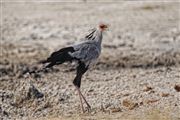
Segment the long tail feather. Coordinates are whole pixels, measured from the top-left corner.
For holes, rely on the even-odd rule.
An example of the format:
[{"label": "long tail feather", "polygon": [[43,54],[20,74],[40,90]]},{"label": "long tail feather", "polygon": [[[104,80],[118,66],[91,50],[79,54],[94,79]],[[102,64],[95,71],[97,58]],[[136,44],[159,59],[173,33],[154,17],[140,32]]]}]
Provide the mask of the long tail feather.
[{"label": "long tail feather", "polygon": [[53,67],[55,65],[61,64],[67,61],[69,61],[73,60],[72,56],[71,56],[67,53],[72,52],[74,52],[74,48],[72,47],[65,47],[67,48],[63,48],[58,51],[54,52],[49,56],[51,57],[49,57],[45,60],[40,61],[39,63],[44,64],[48,63],[49,64],[44,67],[48,68]]}]

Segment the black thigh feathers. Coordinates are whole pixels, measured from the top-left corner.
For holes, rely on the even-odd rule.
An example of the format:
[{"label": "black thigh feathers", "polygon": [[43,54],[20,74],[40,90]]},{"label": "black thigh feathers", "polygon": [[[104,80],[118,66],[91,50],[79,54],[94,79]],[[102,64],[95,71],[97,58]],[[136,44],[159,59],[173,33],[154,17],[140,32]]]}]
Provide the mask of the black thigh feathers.
[{"label": "black thigh feathers", "polygon": [[44,64],[46,63],[50,63],[45,67],[48,68],[49,68],[55,65],[61,64],[65,62],[72,61],[74,58],[67,53],[70,52],[74,52],[74,48],[72,47],[65,47],[67,48],[63,48],[58,51],[54,52],[50,55],[51,56],[46,59],[46,60],[40,62]]},{"label": "black thigh feathers", "polygon": [[81,84],[81,80],[82,76],[88,69],[88,68],[83,62],[79,61],[79,64],[77,68],[76,75],[76,76],[73,82],[74,85],[80,88]]}]

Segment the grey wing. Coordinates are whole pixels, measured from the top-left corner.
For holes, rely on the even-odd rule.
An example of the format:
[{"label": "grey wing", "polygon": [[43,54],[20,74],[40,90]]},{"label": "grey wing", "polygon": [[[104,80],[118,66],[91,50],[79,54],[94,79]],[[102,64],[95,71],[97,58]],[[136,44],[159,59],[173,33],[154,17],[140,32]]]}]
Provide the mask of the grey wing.
[{"label": "grey wing", "polygon": [[97,59],[100,53],[100,49],[94,44],[90,43],[85,43],[81,44],[74,46],[75,52],[69,54],[72,56],[75,58],[76,58],[84,62],[87,62],[92,60]]}]

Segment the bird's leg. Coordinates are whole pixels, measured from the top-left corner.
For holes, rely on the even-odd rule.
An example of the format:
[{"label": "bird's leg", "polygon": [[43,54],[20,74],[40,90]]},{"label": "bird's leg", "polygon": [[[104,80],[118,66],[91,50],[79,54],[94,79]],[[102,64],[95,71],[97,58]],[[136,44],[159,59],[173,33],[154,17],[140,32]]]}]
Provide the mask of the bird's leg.
[{"label": "bird's leg", "polygon": [[81,107],[84,114],[85,112],[82,100],[80,91],[78,87],[76,86],[75,86],[78,92],[80,101],[81,103]]},{"label": "bird's leg", "polygon": [[88,107],[88,108],[92,108],[91,107],[83,95],[79,89],[81,95],[85,102]]},{"label": "bird's leg", "polygon": [[[82,98],[85,102],[88,108],[88,111],[91,107],[85,98],[82,94],[80,90],[81,80],[82,76],[87,70],[87,68],[84,63],[80,62],[79,61],[79,66],[77,67],[77,71],[76,76],[73,82],[73,83],[75,86],[77,90],[80,97],[81,103],[83,107],[82,100],[81,100]],[[82,106],[82,111],[84,109]]]},{"label": "bird's leg", "polygon": [[[78,91],[79,95],[82,97],[86,104],[89,109],[91,109],[91,107],[83,95],[80,90],[77,86],[75,86]],[[81,99],[81,98],[80,97],[80,99]],[[82,102],[81,101],[81,103],[82,103]]]}]

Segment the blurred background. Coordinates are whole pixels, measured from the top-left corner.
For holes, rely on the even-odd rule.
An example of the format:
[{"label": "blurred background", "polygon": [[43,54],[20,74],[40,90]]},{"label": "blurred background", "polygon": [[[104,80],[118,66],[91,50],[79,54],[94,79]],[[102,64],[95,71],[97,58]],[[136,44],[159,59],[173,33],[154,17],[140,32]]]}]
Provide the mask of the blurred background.
[{"label": "blurred background", "polygon": [[54,116],[70,116],[70,119],[80,113],[79,100],[71,81],[74,79],[75,71],[67,68],[68,65],[57,66],[52,70],[32,75],[32,78],[25,78],[24,74],[31,70],[35,70],[39,68],[38,61],[44,59],[52,52],[68,45],[74,44],[82,39],[89,31],[100,23],[106,23],[110,25],[109,29],[104,35],[102,46],[102,53],[96,67],[85,75],[82,81],[82,90],[89,100],[93,107],[91,114],[94,118],[101,119],[99,113],[105,114],[116,112],[115,116],[110,115],[110,118],[115,119],[131,115],[136,118],[142,117],[142,112],[146,115],[144,111],[159,111],[160,117],[171,118],[179,118],[179,105],[180,77],[180,18],[180,2],[177,0],[170,1],[165,0],[155,1],[151,0],[129,1],[124,0],[120,1],[112,0],[70,0],[45,0],[18,0],[2,0],[0,18],[1,23],[0,66],[0,96],[2,97],[0,109],[0,115],[4,118],[28,118]]}]

